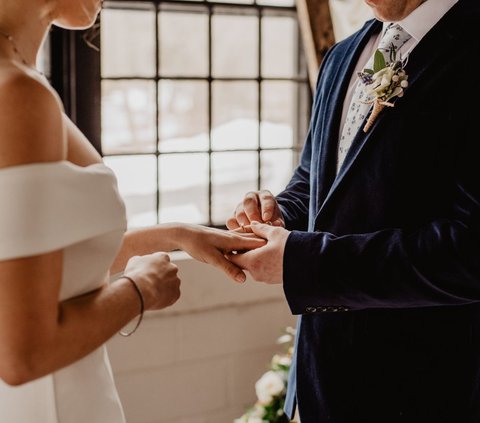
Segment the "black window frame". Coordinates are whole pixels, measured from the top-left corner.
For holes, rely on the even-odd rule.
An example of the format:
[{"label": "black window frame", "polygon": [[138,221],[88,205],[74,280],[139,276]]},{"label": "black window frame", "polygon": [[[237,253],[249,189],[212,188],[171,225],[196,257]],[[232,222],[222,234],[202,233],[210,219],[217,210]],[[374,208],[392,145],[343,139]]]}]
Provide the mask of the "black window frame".
[{"label": "black window frame", "polygon": [[[156,15],[156,30],[158,35],[159,21],[159,13],[163,4],[190,6],[196,7],[201,6],[208,8],[209,42],[209,67],[208,76],[200,79],[208,81],[208,108],[209,149],[201,153],[208,153],[209,158],[208,215],[208,225],[224,228],[224,225],[214,225],[212,218],[212,154],[221,150],[213,150],[211,133],[212,127],[212,85],[214,81],[253,81],[258,83],[258,123],[262,122],[262,81],[288,81],[308,85],[308,76],[305,69],[304,76],[284,77],[262,77],[262,19],[264,15],[270,16],[284,12],[296,13],[296,7],[275,6],[258,4],[255,0],[252,4],[227,3],[203,0],[199,1],[183,0],[143,0],[137,3],[130,0],[111,0],[105,2],[107,7],[112,8],[145,10],[142,3],[153,3]],[[66,113],[85,135],[97,151],[103,156],[101,139],[102,135],[102,80],[146,79],[156,81],[157,107],[156,113],[157,136],[155,153],[131,153],[107,154],[108,157],[139,155],[153,155],[157,158],[156,207],[157,223],[159,223],[159,213],[161,206],[160,189],[158,181],[158,159],[161,155],[189,153],[196,153],[191,151],[179,152],[160,152],[158,145],[160,138],[158,116],[158,83],[162,80],[195,80],[195,77],[183,77],[161,76],[159,64],[159,37],[156,35],[156,76],[151,78],[103,78],[101,72],[101,54],[86,43],[85,38],[91,30],[83,31],[72,31],[54,28],[50,35],[51,75],[51,83],[58,92],[63,101]],[[212,18],[216,9],[254,11],[258,16],[258,69],[256,78],[226,77],[213,77],[212,72]],[[261,173],[262,168],[261,151],[291,150],[297,162],[305,140],[300,134],[305,133],[308,128],[297,125],[294,146],[290,148],[282,147],[262,147],[260,141],[260,123],[257,149],[228,149],[227,152],[248,151],[257,151],[258,175],[257,188],[261,187],[262,178]],[[302,105],[299,99],[298,123],[306,113],[305,123],[308,127],[312,97],[308,90],[308,94]],[[306,67],[302,46],[300,32],[298,38],[299,59],[298,74],[302,73],[301,67]],[[99,32],[92,41],[99,49],[101,42]]]},{"label": "black window frame", "polygon": [[[66,113],[79,128],[98,152],[102,155],[101,142],[101,54],[86,43],[85,38],[89,31],[72,31],[54,27],[49,35],[50,51],[50,82],[61,97]],[[100,41],[98,36],[95,43]]]}]

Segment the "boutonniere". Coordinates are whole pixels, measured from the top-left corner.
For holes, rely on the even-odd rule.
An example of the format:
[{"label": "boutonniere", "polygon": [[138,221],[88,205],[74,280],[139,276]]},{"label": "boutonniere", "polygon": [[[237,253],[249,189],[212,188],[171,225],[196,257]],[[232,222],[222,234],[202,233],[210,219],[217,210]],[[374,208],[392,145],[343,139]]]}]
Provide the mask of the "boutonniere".
[{"label": "boutonniere", "polygon": [[357,74],[368,90],[367,94],[372,99],[366,102],[373,105],[373,109],[363,129],[367,133],[382,110],[386,107],[392,107],[395,105],[390,100],[396,97],[402,97],[406,88],[408,87],[408,76],[404,70],[405,62],[401,60],[396,60],[396,53],[393,45],[390,51],[391,62],[387,64],[383,53],[378,49],[374,55],[374,64],[373,69],[365,69]]}]

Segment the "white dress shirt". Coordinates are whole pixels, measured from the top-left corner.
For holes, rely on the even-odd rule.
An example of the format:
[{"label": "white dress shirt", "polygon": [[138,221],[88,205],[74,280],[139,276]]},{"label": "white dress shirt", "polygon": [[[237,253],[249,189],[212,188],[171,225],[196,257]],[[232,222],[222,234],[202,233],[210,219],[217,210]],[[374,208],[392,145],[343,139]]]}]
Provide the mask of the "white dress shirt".
[{"label": "white dress shirt", "polygon": [[[401,21],[395,22],[401,25],[412,37],[400,50],[401,57],[406,57],[416,46],[421,40],[458,1],[459,0],[427,0],[418,7],[409,15]],[[368,61],[373,54],[379,43],[386,28],[392,22],[384,22],[382,31],[378,34],[373,36],[368,43],[361,54],[351,78],[348,90],[344,100],[342,116],[340,127],[340,134],[344,124],[355,87],[358,82],[357,72],[363,71]]]}]

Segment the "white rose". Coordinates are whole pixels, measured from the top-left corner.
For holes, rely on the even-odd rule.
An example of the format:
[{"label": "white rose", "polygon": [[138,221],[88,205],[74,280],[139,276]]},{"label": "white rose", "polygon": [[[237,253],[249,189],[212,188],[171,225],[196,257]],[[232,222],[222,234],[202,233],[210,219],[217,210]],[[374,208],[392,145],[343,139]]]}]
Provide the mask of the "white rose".
[{"label": "white rose", "polygon": [[278,363],[283,366],[290,366],[292,362],[292,361],[291,357],[284,355],[286,356],[281,356]]},{"label": "white rose", "polygon": [[386,67],[378,72],[373,76],[374,85],[372,89],[369,93],[369,95],[375,95],[379,96],[383,94],[383,90],[384,90],[390,86],[394,72],[390,67]]},{"label": "white rose", "polygon": [[283,392],[285,388],[285,384],[283,378],[276,372],[272,371],[268,371],[259,379],[255,385],[256,394],[259,400],[262,404],[266,404],[272,401],[273,397],[279,395]]},{"label": "white rose", "polygon": [[287,327],[286,330],[286,332],[290,334],[291,335],[295,336],[296,334],[296,329],[291,327]]},{"label": "white rose", "polygon": [[284,335],[283,335],[277,339],[277,343],[280,344],[289,343],[293,340],[293,336],[290,334],[286,334]]},{"label": "white rose", "polygon": [[264,407],[258,403],[254,405],[254,407],[249,414],[249,416],[254,417],[263,418],[265,411]]},{"label": "white rose", "polygon": [[249,417],[247,421],[249,423],[262,423],[264,422],[262,418],[251,416],[253,417]]},{"label": "white rose", "polygon": [[272,359],[272,364],[275,365],[285,366],[287,367],[291,365],[291,361],[292,361],[290,357],[286,355],[280,355],[276,354]]}]

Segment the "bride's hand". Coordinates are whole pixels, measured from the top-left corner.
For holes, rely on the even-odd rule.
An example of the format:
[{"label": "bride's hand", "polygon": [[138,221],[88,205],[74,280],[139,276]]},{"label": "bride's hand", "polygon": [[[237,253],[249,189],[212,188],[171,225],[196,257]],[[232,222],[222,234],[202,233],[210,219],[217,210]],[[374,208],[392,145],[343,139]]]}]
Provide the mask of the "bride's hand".
[{"label": "bride's hand", "polygon": [[233,252],[248,251],[261,247],[265,245],[265,241],[249,234],[242,234],[196,225],[182,225],[178,230],[178,239],[179,247],[197,260],[214,266],[222,270],[231,278],[237,282],[245,282],[246,276],[243,270],[228,260],[225,256]]},{"label": "bride's hand", "polygon": [[144,297],[146,310],[159,310],[169,306],[176,302],[180,296],[180,280],[177,275],[178,267],[174,264],[170,262],[170,258],[168,254],[161,252],[142,256],[134,256],[128,262],[124,274],[132,278],[137,284]]}]

